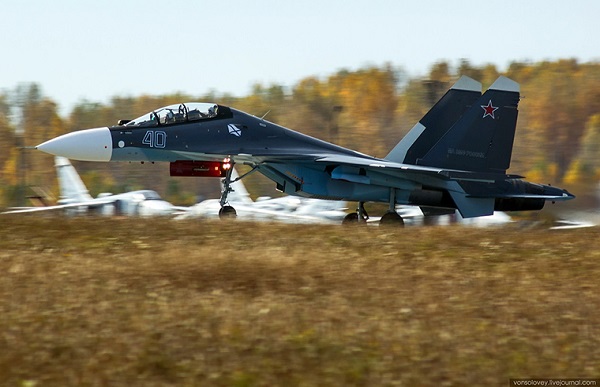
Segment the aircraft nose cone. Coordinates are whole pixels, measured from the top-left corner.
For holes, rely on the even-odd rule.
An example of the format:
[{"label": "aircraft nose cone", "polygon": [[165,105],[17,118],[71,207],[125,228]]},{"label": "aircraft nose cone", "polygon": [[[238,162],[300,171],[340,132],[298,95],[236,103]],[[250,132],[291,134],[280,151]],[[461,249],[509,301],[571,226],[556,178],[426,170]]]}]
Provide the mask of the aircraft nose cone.
[{"label": "aircraft nose cone", "polygon": [[107,127],[88,129],[65,134],[47,141],[35,147],[42,151],[53,155],[65,157],[72,160],[91,161],[99,161],[106,162],[110,161],[112,154],[112,137],[110,131]]}]

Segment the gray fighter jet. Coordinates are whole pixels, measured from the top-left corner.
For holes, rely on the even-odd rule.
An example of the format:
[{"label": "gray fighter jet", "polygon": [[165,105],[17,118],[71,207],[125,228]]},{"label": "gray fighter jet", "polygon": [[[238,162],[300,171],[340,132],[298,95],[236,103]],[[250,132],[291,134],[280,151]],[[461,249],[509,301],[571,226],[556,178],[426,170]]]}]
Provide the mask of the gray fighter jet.
[{"label": "gray fighter jet", "polygon": [[518,83],[500,76],[483,95],[480,83],[463,76],[382,160],[302,134],[257,117],[223,105],[196,103],[185,103],[164,107],[133,120],[121,120],[118,126],[89,129],[66,134],[38,145],[38,149],[48,153],[78,160],[107,162],[111,161],[170,162],[171,176],[212,176],[224,178],[224,188],[220,200],[221,216],[235,216],[235,209],[228,205],[227,197],[232,188],[231,168],[235,162],[253,167],[248,173],[259,172],[275,183],[277,189],[286,193],[303,197],[355,201],[359,203],[356,213],[349,214],[344,222],[359,222],[367,220],[364,202],[383,202],[389,204],[389,210],[381,218],[382,223],[403,224],[402,218],[395,210],[397,204],[420,206],[425,215],[453,212],[456,208],[464,218],[490,215],[495,211],[541,210],[546,201],[564,201],[575,197],[564,189],[524,181],[522,176],[507,174],[510,163],[517,119],[520,90]]},{"label": "gray fighter jet", "polygon": [[91,214],[106,216],[120,215],[149,217],[154,216],[174,216],[188,211],[190,207],[182,207],[176,206],[162,199],[157,192],[150,190],[138,190],[118,194],[102,193],[95,198],[92,197],[73,165],[65,157],[55,156],[55,164],[60,190],[60,198],[56,205],[40,207],[29,207],[13,209],[0,214],[16,214],[64,210],[66,215]]}]

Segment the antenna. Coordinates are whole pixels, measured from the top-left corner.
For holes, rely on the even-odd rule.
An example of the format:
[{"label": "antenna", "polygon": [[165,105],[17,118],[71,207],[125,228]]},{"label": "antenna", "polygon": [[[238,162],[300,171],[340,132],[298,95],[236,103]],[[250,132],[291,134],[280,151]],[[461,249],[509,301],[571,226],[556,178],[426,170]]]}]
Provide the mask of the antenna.
[{"label": "antenna", "polygon": [[265,120],[263,119],[270,113],[271,109],[269,109],[261,118],[261,120]]}]

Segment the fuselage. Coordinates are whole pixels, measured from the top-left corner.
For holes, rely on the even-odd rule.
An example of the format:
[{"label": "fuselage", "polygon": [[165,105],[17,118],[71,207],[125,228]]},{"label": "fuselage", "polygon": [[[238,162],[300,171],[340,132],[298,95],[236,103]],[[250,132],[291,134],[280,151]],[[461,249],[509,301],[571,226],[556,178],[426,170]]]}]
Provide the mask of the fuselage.
[{"label": "fuselage", "polygon": [[219,114],[210,118],[180,122],[117,126],[110,127],[111,147],[110,161],[159,161],[172,162],[178,160],[212,160],[219,161],[226,157],[234,157],[243,162],[249,156],[267,159],[271,156],[303,157],[308,160],[324,153],[343,154],[368,158],[369,156],[294,131],[235,109],[219,106]]}]

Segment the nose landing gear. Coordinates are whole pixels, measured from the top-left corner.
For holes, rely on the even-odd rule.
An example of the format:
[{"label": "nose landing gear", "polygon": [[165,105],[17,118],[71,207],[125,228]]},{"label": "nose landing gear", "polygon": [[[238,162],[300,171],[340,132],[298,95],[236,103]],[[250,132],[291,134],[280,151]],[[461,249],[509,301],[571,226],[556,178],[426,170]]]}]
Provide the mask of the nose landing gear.
[{"label": "nose landing gear", "polygon": [[231,206],[227,204],[227,197],[229,193],[234,191],[231,187],[231,178],[233,170],[233,163],[229,163],[229,159],[224,160],[224,166],[228,164],[228,168],[226,170],[225,178],[222,180],[223,188],[221,195],[220,202],[221,208],[219,211],[219,217],[221,220],[230,219],[235,219],[237,216],[235,209]]}]

